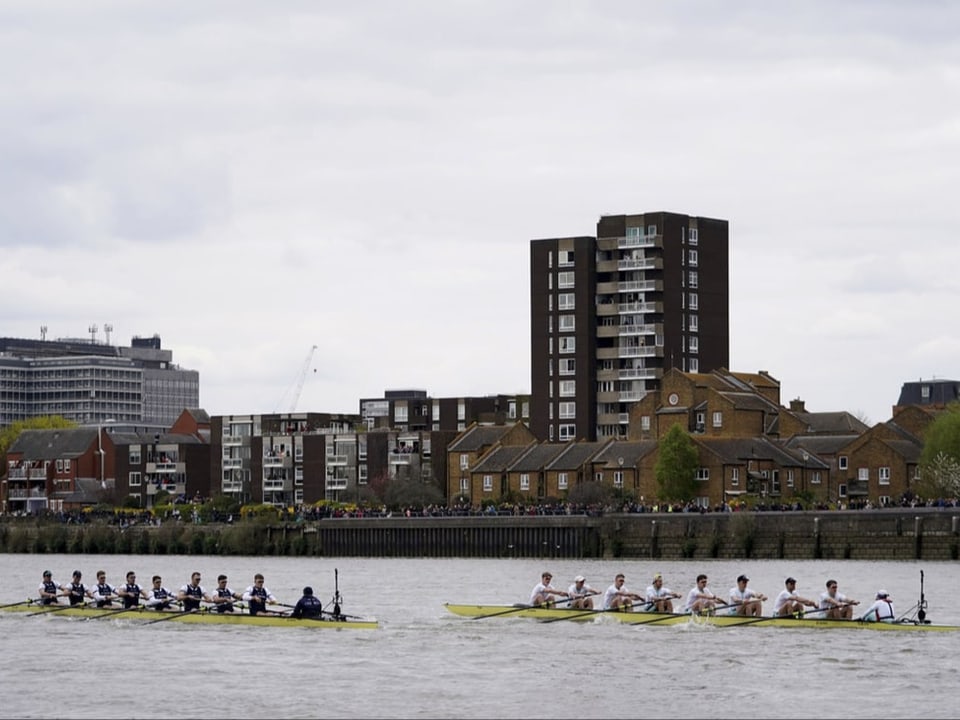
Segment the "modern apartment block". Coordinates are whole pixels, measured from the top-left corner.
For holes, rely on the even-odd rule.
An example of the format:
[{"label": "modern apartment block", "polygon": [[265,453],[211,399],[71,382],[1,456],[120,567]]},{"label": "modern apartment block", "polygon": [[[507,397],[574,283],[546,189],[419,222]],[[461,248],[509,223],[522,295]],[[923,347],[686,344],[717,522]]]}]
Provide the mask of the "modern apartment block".
[{"label": "modern apartment block", "polygon": [[317,413],[291,413],[287,414],[214,416],[211,420],[210,495],[227,494],[242,503],[269,503],[281,507],[314,503],[318,501],[359,502],[364,499],[364,487],[393,480],[408,480],[435,484],[440,490],[446,486],[446,447],[456,435],[455,431],[375,428],[369,431],[356,415]]},{"label": "modern apartment block", "polygon": [[728,221],[666,212],[600,216],[596,237],[586,236],[532,240],[530,249],[531,379],[530,428],[539,439],[551,442],[627,437],[630,406],[658,387],[664,372],[672,368],[687,372],[705,372],[729,366],[729,242]]},{"label": "modern apartment block", "polygon": [[34,417],[58,415],[81,424],[92,424],[108,422],[131,423],[166,428],[173,424],[185,409],[199,406],[199,372],[178,367],[172,362],[172,350],[162,348],[160,336],[132,338],[129,348],[98,341],[92,333],[90,339],[41,340],[0,337],[0,428]]},{"label": "modern apartment block", "polygon": [[473,423],[512,423],[518,420],[529,422],[530,398],[526,395],[500,395],[469,397],[433,398],[425,390],[413,389],[386,390],[382,398],[365,398],[360,400],[360,414],[367,429],[388,428],[415,431],[462,431]]}]

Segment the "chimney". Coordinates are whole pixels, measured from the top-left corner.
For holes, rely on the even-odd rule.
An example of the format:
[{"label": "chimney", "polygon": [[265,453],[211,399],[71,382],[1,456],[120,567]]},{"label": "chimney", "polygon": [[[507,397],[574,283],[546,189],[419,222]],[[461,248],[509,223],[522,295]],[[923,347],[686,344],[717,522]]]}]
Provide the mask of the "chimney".
[{"label": "chimney", "polygon": [[805,402],[799,398],[797,398],[790,401],[790,411],[795,412],[801,413],[806,412],[805,407]]}]

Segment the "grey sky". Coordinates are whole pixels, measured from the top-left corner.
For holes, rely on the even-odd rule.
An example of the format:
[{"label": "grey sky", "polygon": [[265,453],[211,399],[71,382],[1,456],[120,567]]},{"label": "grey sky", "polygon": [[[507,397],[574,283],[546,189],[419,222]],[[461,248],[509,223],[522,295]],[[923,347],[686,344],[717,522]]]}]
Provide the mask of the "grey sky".
[{"label": "grey sky", "polygon": [[731,224],[731,370],[767,370],[782,383],[783,401],[801,396],[810,410],[850,410],[877,422],[887,419],[904,381],[935,377],[960,378],[960,342],[951,311],[960,301],[957,187],[960,146],[960,5],[946,2],[522,2],[434,0],[415,2],[140,2],[7,0],[0,13],[0,334],[30,337],[86,337],[89,324],[112,323],[115,343],[158,333],[181,365],[201,371],[201,405],[213,414],[272,411],[280,407],[312,344],[319,345],[298,409],[356,412],[358,400],[394,388],[419,387],[436,396],[529,392],[529,241],[534,238],[593,234],[599,214],[666,210],[728,219]]}]

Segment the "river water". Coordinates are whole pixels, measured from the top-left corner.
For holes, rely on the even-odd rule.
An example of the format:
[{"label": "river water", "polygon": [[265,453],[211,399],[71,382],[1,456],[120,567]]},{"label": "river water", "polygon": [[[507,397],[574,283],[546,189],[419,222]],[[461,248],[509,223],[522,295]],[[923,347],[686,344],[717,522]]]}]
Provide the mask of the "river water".
[{"label": "river water", "polygon": [[346,631],[140,623],[118,619],[87,620],[0,612],[0,676],[3,688],[0,716],[12,718],[240,718],[491,718],[606,717],[949,718],[959,716],[954,692],[960,649],[960,633],[887,632],[801,629],[625,626],[602,617],[590,623],[548,622],[509,618],[468,619],[448,614],[442,603],[525,603],[544,568],[554,573],[554,585],[565,588],[578,573],[602,591],[623,571],[628,589],[643,592],[656,571],[663,573],[668,587],[685,594],[700,571],[710,575],[710,588],[725,595],[741,572],[750,576],[750,586],[774,598],[788,574],[797,578],[799,594],[816,598],[828,577],[838,579],[840,591],[869,605],[879,587],[889,591],[901,616],[920,599],[921,570],[929,620],[939,624],[960,624],[960,565],[954,562],[532,560],[255,558],[251,557],[26,555],[1,555],[0,605],[35,597],[43,569],[52,569],[56,582],[67,582],[73,569],[80,569],[88,586],[102,568],[112,584],[120,584],[127,570],[135,570],[142,585],[157,573],[172,590],[186,583],[194,569],[203,573],[203,587],[213,589],[218,573],[228,573],[230,587],[241,592],[259,571],[280,601],[293,604],[308,583],[328,608],[338,583],[344,613],[379,619],[381,629]]}]

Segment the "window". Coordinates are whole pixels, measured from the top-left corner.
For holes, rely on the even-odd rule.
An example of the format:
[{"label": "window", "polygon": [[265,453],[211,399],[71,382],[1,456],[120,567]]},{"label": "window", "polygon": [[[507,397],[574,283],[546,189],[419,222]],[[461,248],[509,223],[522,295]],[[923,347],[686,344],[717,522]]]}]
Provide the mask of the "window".
[{"label": "window", "polygon": [[484,492],[488,492],[492,491],[493,487],[493,479],[491,475],[483,475],[483,488]]},{"label": "window", "polygon": [[931,392],[931,389],[929,385],[921,385],[921,391],[920,395],[922,400],[929,400]]},{"label": "window", "polygon": [[688,328],[690,332],[698,332],[698,315],[694,314],[688,315]]},{"label": "window", "polygon": [[575,381],[567,380],[563,380],[559,382],[559,397],[572,397],[576,395],[576,391],[575,389],[576,385]]},{"label": "window", "polygon": [[647,432],[650,430],[651,422],[649,415],[645,415],[641,417],[641,431]]},{"label": "window", "polygon": [[574,288],[574,272],[558,272],[558,289],[567,289]]},{"label": "window", "polygon": [[690,228],[689,233],[688,240],[689,244],[694,245],[698,244],[698,228]]},{"label": "window", "polygon": [[408,420],[408,408],[405,404],[401,405],[399,404],[394,407],[394,421],[398,423],[406,423]]},{"label": "window", "polygon": [[655,224],[647,225],[646,234],[649,238],[650,237],[656,236],[657,232],[657,228]]},{"label": "window", "polygon": [[140,465],[142,461],[141,460],[141,445],[131,445],[129,448],[129,465]]},{"label": "window", "polygon": [[573,424],[561,424],[559,427],[559,441],[568,441],[574,439],[576,434],[576,426]]},{"label": "window", "polygon": [[722,427],[722,412],[718,411],[712,413],[712,423],[713,427],[717,428]]},{"label": "window", "polygon": [[688,264],[691,266],[698,266],[698,251],[691,248],[688,252]]},{"label": "window", "polygon": [[848,468],[848,457],[843,455],[838,457],[838,467],[840,470],[844,470]]},{"label": "window", "polygon": [[786,483],[787,487],[792,488],[794,487],[794,470],[788,468],[787,472],[787,476]]},{"label": "window", "polygon": [[520,491],[529,491],[530,485],[530,481],[529,474],[525,473],[520,475]]},{"label": "window", "polygon": [[558,310],[563,311],[570,311],[575,309],[575,293],[560,293],[558,297]]},{"label": "window", "polygon": [[813,471],[811,478],[811,484],[821,484],[821,471]]},{"label": "window", "polygon": [[571,332],[575,330],[575,316],[567,314],[568,315],[561,315],[559,318],[559,330]]},{"label": "window", "polygon": [[358,484],[366,484],[368,477],[368,467],[365,463],[358,466]]},{"label": "window", "polygon": [[469,493],[469,478],[463,476],[460,480],[460,490],[461,494],[468,495]]},{"label": "window", "polygon": [[690,336],[688,339],[689,352],[693,354],[697,354],[699,345],[697,336]]},{"label": "window", "polygon": [[890,475],[891,477],[890,467],[880,467],[878,473],[879,483],[885,485],[890,485]]},{"label": "window", "polygon": [[730,483],[732,487],[738,487],[739,485],[740,474],[739,473],[739,468],[731,468],[731,476]]},{"label": "window", "polygon": [[689,302],[688,306],[690,310],[698,310],[698,293],[689,293]]},{"label": "window", "polygon": [[576,401],[559,402],[559,419],[571,419],[576,417]]},{"label": "window", "polygon": [[708,481],[710,476],[709,468],[701,467],[697,471],[696,480],[701,481]]},{"label": "window", "polygon": [[574,265],[574,251],[570,250],[559,250],[558,253],[558,267],[570,266]]},{"label": "window", "polygon": [[565,471],[558,474],[558,489],[563,490],[568,489],[568,475]]},{"label": "window", "polygon": [[134,471],[129,473],[128,483],[130,487],[140,487],[142,483],[142,477],[140,471]]},{"label": "window", "polygon": [[56,461],[56,469],[58,473],[60,473],[64,472],[64,463],[63,459],[59,458]]},{"label": "window", "polygon": [[559,353],[571,353],[575,352],[575,337],[563,336],[559,338]]},{"label": "window", "polygon": [[698,288],[698,275],[697,271],[689,271],[688,276],[688,283],[689,287],[694,289]]},{"label": "window", "polygon": [[614,487],[619,488],[623,488],[623,472],[618,470],[614,472],[613,477],[613,481]]},{"label": "window", "polygon": [[699,373],[699,362],[698,358],[689,358],[688,363],[688,371],[692,373]]},{"label": "window", "polygon": [[559,359],[559,375],[570,375],[575,374],[575,359]]},{"label": "window", "polygon": [[858,468],[858,481],[863,482],[869,482],[869,468],[860,467],[862,468]]},{"label": "window", "polygon": [[460,454],[460,469],[467,469],[469,466],[469,454]]}]

